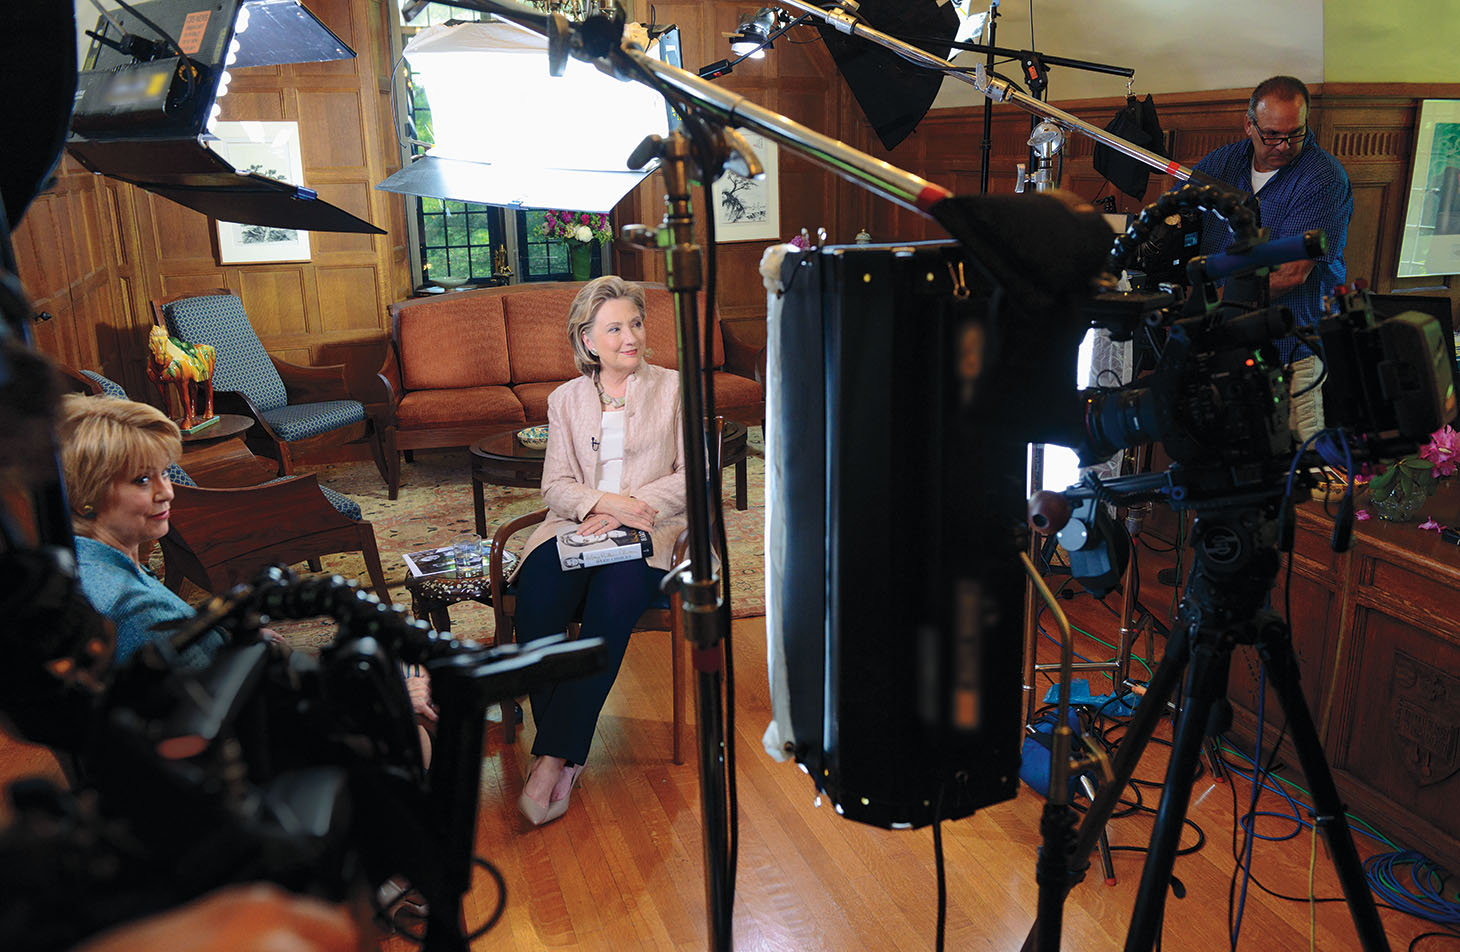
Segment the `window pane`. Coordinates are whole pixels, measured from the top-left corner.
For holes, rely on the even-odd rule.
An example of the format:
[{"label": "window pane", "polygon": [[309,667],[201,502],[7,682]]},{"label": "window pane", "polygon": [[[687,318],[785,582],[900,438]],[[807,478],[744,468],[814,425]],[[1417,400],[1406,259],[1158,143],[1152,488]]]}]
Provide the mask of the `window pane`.
[{"label": "window pane", "polygon": [[449,199],[444,201],[445,208],[449,215],[453,215],[464,214],[466,209],[466,205],[463,201],[451,200]]},{"label": "window pane", "polygon": [[423,197],[420,199],[421,205],[421,211],[427,214],[442,212],[442,204],[440,198],[428,197]]},{"label": "window pane", "polygon": [[463,214],[448,214],[445,219],[446,225],[447,244],[454,246],[463,246],[467,244],[468,239],[467,216]]},{"label": "window pane", "polygon": [[481,212],[473,212],[468,217],[470,233],[470,244],[480,246],[490,246],[492,241],[488,214]]},{"label": "window pane", "polygon": [[428,249],[425,254],[429,270],[426,276],[428,280],[433,275],[446,275],[451,273],[448,266],[447,252],[443,249]]},{"label": "window pane", "polygon": [[446,244],[446,235],[444,221],[442,215],[425,215],[423,222],[423,245],[430,247],[439,247]]}]

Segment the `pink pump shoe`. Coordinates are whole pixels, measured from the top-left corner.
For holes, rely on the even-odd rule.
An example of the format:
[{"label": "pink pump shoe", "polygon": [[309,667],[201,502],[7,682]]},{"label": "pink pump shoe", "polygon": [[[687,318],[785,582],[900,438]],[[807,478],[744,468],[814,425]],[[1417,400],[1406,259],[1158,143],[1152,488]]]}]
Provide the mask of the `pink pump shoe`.
[{"label": "pink pump shoe", "polygon": [[536,827],[560,818],[567,811],[573,790],[582,776],[583,765],[564,766],[563,771],[569,774],[569,785],[567,794],[561,799],[544,804],[532,798],[525,790],[526,779],[530,778],[540,759],[535,756],[529,767],[524,784],[524,789],[518,800],[519,811]]},{"label": "pink pump shoe", "polygon": [[539,826],[549,821],[552,804],[544,804],[532,798],[526,791],[526,783],[531,777],[540,759],[539,757],[534,757],[530,764],[524,780],[524,788],[518,799],[518,809],[526,819],[535,826]]},{"label": "pink pump shoe", "polygon": [[544,822],[549,822],[558,818],[565,814],[568,808],[573,790],[581,778],[585,766],[580,764],[572,766],[564,766],[564,772],[571,772],[568,791],[562,799],[549,802]]}]

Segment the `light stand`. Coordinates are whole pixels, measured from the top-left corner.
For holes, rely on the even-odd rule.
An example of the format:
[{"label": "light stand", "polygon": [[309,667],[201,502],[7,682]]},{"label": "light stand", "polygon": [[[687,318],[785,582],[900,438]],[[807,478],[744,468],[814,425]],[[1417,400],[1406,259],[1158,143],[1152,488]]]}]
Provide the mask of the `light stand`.
[{"label": "light stand", "polygon": [[666,214],[660,230],[628,225],[623,237],[643,247],[664,248],[668,288],[674,298],[678,333],[689,545],[689,566],[676,566],[665,579],[666,590],[680,590],[687,636],[693,647],[693,663],[697,673],[696,694],[708,926],[712,949],[732,949],[733,871],[728,853],[730,820],[727,798],[727,743],[722,686],[725,631],[711,553],[711,501],[709,497],[705,430],[706,408],[702,393],[698,298],[702,285],[702,249],[694,242],[691,179],[697,174],[710,175],[696,167],[688,137],[678,130],[665,139],[650,136],[630,160],[631,167],[643,167],[650,158],[659,157],[666,185]]},{"label": "light stand", "polygon": [[[726,804],[728,743],[722,694],[725,622],[719,608],[712,565],[705,434],[696,295],[701,285],[701,249],[694,243],[689,184],[692,175],[690,142],[681,131],[662,139],[647,139],[630,159],[630,167],[639,168],[657,154],[664,166],[668,208],[662,229],[626,228],[627,240],[665,249],[668,288],[674,294],[678,327],[686,465],[685,470],[690,562],[688,568],[677,567],[666,582],[682,586],[687,635],[694,645],[697,687],[708,930],[712,949],[732,949],[733,873],[726,851],[730,821]],[[451,5],[493,14],[549,37],[549,65],[559,73],[568,56],[608,64],[619,77],[644,82],[711,124],[727,127],[723,133],[734,144],[733,126],[747,126],[892,201],[925,213],[952,194],[946,189],[876,159],[687,72],[650,57],[636,46],[621,46],[621,26],[599,16],[577,25],[504,0],[450,0]],[[755,161],[742,140],[737,151]]]}]

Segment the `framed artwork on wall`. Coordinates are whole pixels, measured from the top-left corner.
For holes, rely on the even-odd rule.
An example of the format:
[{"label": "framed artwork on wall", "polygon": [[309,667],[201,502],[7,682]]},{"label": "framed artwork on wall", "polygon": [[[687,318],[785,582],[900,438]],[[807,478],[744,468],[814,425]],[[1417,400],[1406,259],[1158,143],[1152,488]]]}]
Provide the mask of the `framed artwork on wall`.
[{"label": "framed artwork on wall", "polygon": [[1398,277],[1436,276],[1460,273],[1460,100],[1422,100],[1416,131],[1413,165],[1401,243]]},{"label": "framed artwork on wall", "polygon": [[[297,121],[248,121],[244,122],[219,122],[214,126],[218,140],[210,146],[237,169],[296,185],[304,185],[303,166]],[[307,261],[310,257],[309,232],[292,229],[218,221],[219,260],[222,265],[276,262]]]},{"label": "framed artwork on wall", "polygon": [[780,236],[779,206],[778,155],[775,143],[756,133],[740,129],[765,168],[765,177],[761,180],[752,180],[728,171],[714,185],[714,210],[717,240],[723,242],[759,240],[778,240]]}]

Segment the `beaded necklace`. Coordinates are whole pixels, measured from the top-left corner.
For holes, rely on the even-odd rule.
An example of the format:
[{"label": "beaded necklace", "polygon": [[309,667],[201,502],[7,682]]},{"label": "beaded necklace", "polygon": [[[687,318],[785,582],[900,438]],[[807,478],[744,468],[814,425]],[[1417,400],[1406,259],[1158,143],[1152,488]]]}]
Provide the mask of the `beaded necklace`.
[{"label": "beaded necklace", "polygon": [[600,400],[603,405],[611,409],[622,409],[626,404],[626,392],[624,397],[614,397],[607,394],[602,385],[599,375],[595,374],[594,379]]}]

